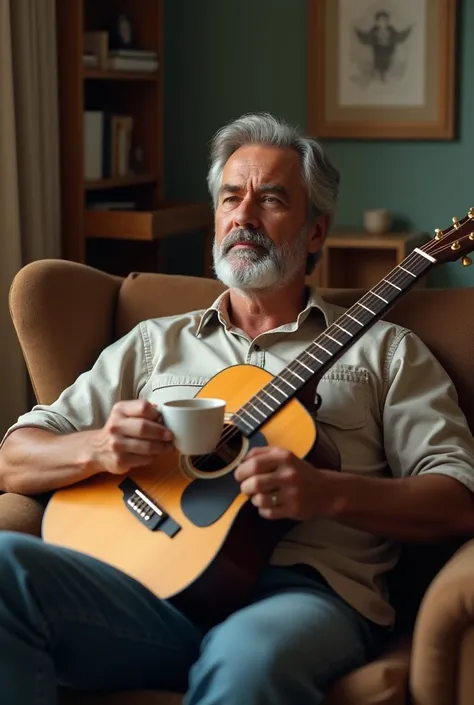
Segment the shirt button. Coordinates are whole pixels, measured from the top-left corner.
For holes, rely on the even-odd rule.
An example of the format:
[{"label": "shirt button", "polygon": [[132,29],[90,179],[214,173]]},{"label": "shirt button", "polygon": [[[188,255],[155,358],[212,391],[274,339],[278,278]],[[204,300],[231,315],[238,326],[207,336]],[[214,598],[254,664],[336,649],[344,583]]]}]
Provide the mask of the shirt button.
[{"label": "shirt button", "polygon": [[260,349],[261,349],[259,345],[255,344],[254,346],[253,344],[253,350],[256,352],[260,351]]}]

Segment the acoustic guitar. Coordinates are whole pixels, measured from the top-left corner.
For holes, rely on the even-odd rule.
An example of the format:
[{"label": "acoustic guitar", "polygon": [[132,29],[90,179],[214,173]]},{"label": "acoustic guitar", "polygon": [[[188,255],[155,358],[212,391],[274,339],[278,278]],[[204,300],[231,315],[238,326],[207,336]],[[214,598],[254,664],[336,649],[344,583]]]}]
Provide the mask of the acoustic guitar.
[{"label": "acoustic guitar", "polygon": [[114,566],[139,581],[158,597],[169,600],[191,617],[212,623],[223,618],[244,603],[277,542],[290,527],[291,522],[262,520],[248,498],[241,493],[232,473],[251,447],[267,444],[285,447],[301,458],[309,457],[316,466],[338,468],[338,455],[330,455],[322,431],[300,400],[302,392],[314,384],[313,401],[317,381],[354,343],[434,266],[462,258],[464,266],[472,263],[467,256],[474,248],[474,207],[467,216],[443,231],[437,230],[434,239],[414,251],[342,315],[276,376],[252,365],[235,365],[220,372],[198,392],[198,397],[218,397],[226,400],[226,421],[220,441],[213,454],[202,456],[184,456],[173,450],[157,459],[156,463],[121,476],[104,473],[54,493],[46,509],[43,524],[43,536],[46,541],[83,552]]}]

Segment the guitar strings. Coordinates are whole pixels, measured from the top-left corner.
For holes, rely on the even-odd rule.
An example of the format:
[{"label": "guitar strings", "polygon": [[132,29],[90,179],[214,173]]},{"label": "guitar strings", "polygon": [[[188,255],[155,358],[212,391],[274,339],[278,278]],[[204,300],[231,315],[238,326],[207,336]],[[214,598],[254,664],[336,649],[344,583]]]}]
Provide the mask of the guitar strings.
[{"label": "guitar strings", "polygon": [[[400,271],[400,264],[385,276],[386,277],[349,308],[340,318],[347,314],[352,310],[359,306],[369,297],[374,295],[373,290],[378,289],[381,294],[390,291],[393,287],[388,283],[383,280],[393,277],[392,284],[397,284],[406,279]],[[200,469],[203,465],[215,452],[224,447],[229,440],[239,435],[239,431],[235,426],[231,426],[228,430],[224,432],[217,447],[213,453],[199,456],[199,461],[196,461],[195,466]],[[438,240],[431,240],[426,246],[425,251],[429,254],[428,249],[435,250],[438,252],[443,252],[452,248],[452,243],[444,245],[442,244],[443,240],[458,231],[466,224],[466,219],[458,228],[454,227],[443,234],[442,238]],[[285,372],[295,361],[294,359],[283,371],[269,382],[275,389],[279,391],[288,399],[287,393],[277,383],[279,377],[285,382]],[[413,252],[403,261],[402,265],[408,266],[415,261],[418,261],[419,253]],[[328,335],[328,332],[337,327],[334,323],[309,345],[314,344],[316,340]],[[247,423],[240,415],[238,411],[233,416],[240,420],[245,424]],[[252,398],[261,402],[259,396],[262,392],[264,387]],[[349,334],[353,333],[349,326],[356,326],[352,320],[347,326]],[[459,238],[461,240],[466,239],[470,235],[466,235]],[[300,355],[308,355],[307,348]],[[322,365],[326,364],[323,360]],[[338,330],[333,332],[337,334]]]}]

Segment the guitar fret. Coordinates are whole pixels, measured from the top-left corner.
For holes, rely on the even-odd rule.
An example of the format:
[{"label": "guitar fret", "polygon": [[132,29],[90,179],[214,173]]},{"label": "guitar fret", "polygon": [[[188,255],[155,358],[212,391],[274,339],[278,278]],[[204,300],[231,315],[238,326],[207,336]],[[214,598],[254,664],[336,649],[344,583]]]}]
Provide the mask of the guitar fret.
[{"label": "guitar fret", "polygon": [[373,311],[369,308],[363,304],[361,303],[357,304],[359,305],[365,309],[366,310],[373,315],[376,315],[374,311]]},{"label": "guitar fret", "polygon": [[344,314],[346,315],[354,321],[360,326],[363,327],[364,324],[362,323],[357,319],[350,314],[348,313]]},{"label": "guitar fret", "polygon": [[316,356],[307,350],[305,352],[311,357],[321,364],[323,364],[323,361],[322,361]]},{"label": "guitar fret", "polygon": [[389,302],[374,291],[370,292],[375,296],[381,300],[386,304],[390,303]]},{"label": "guitar fret", "polygon": [[[293,385],[285,378],[281,375],[279,375],[278,378],[294,390],[298,388]],[[272,381],[272,386],[284,395],[285,399],[287,396],[285,392],[281,389],[273,382]]]},{"label": "guitar fret", "polygon": [[259,409],[257,405],[251,400],[250,399],[247,403],[247,405],[249,405],[265,419],[266,417],[265,413]]},{"label": "guitar fret", "polygon": [[[261,399],[257,394],[257,396],[259,403],[264,404],[270,411],[274,412],[276,410],[268,404],[264,399]],[[260,390],[263,391],[265,390]]]},{"label": "guitar fret", "polygon": [[255,423],[258,423],[258,419],[257,419],[246,409],[246,405],[241,408],[241,411],[248,415]]},{"label": "guitar fret", "polygon": [[384,281],[390,285],[394,288],[401,292],[403,290],[395,284],[389,280],[385,278],[382,280]]},{"label": "guitar fret", "polygon": [[414,278],[416,278],[416,275],[411,272],[407,269],[401,265],[398,265],[398,267]]},{"label": "guitar fret", "polygon": [[312,354],[314,353],[310,353],[309,350],[305,350],[305,353],[311,357],[317,362],[321,365],[323,364],[323,361],[318,358],[320,357],[315,357],[317,356]]},{"label": "guitar fret", "polygon": [[353,337],[353,334],[348,331],[343,327],[337,323],[332,324],[334,325],[344,332],[345,333],[351,337]]},{"label": "guitar fret", "polygon": [[437,260],[430,255],[422,250],[418,249],[420,248],[415,248],[414,251],[415,252],[429,261],[429,262],[433,263],[437,262],[435,261]]},{"label": "guitar fret", "polygon": [[316,341],[315,344],[317,346],[328,354],[331,355],[331,352],[318,343]]},{"label": "guitar fret", "polygon": [[314,374],[314,370],[313,370],[299,359],[298,358],[294,361],[297,363],[301,366],[308,370],[311,374]]},{"label": "guitar fret", "polygon": [[253,429],[253,428],[252,424],[247,421],[246,419],[241,416],[241,412],[245,409],[242,407],[239,412],[237,412],[234,416],[241,422],[247,426],[250,431],[250,433]]},{"label": "guitar fret", "polygon": [[330,338],[331,340],[341,347],[343,346],[343,343],[342,343],[327,333],[325,333],[326,337]]},{"label": "guitar fret", "polygon": [[287,371],[289,372],[300,380],[300,381],[305,382],[306,380],[295,372],[289,367],[287,367]]},{"label": "guitar fret", "polygon": [[273,396],[267,391],[266,387],[265,387],[260,391],[264,393],[275,402],[275,404],[279,405],[280,401]]}]

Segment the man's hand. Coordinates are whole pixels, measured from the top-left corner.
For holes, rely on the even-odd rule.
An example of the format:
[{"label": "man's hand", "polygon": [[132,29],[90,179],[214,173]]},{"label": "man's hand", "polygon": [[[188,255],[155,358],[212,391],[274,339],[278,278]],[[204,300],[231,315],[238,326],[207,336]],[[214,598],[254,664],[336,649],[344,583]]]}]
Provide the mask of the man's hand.
[{"label": "man's hand", "polygon": [[163,425],[161,415],[155,406],[144,400],[119,401],[114,406],[104,427],[93,435],[91,453],[92,463],[99,466],[101,470],[114,474],[124,474],[132,468],[149,464],[160,454],[172,449],[172,433]]},{"label": "man's hand", "polygon": [[340,509],[339,505],[340,501],[335,493],[331,479],[332,471],[320,470],[285,449],[275,447],[253,448],[235,472],[235,478],[240,484],[241,492],[249,496],[252,502],[258,509],[261,516],[268,519],[284,519],[303,520],[323,516],[328,517],[335,516]]}]

